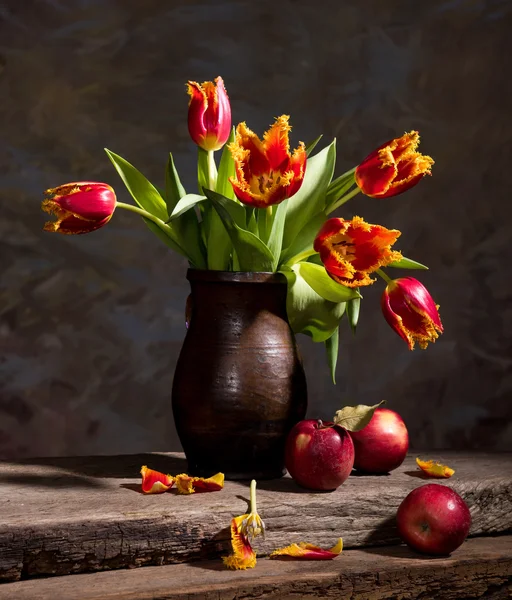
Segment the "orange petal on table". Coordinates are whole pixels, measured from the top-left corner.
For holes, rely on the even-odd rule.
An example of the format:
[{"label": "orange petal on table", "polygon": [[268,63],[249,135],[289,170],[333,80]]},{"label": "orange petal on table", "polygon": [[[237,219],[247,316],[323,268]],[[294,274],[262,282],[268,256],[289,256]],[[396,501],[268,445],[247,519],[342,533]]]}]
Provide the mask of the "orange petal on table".
[{"label": "orange petal on table", "polygon": [[197,492],[207,492],[218,491],[222,489],[224,485],[224,473],[218,473],[209,478],[190,477],[186,474],[181,474],[176,476],[176,485],[179,494],[191,494]]},{"label": "orange petal on table", "polygon": [[240,516],[233,518],[231,522],[231,542],[233,551],[232,555],[221,557],[225,566],[231,569],[242,570],[249,568],[253,568],[256,564],[256,555],[250,543],[248,538],[244,533],[242,526],[244,520],[248,518],[248,513]]},{"label": "orange petal on table", "polygon": [[449,467],[438,462],[433,460],[424,461],[419,458],[416,458],[416,463],[424,473],[431,477],[436,478],[449,478],[456,472]]},{"label": "orange petal on table", "polygon": [[302,542],[298,544],[294,543],[286,547],[274,551],[270,554],[270,558],[282,556],[289,557],[301,560],[327,560],[332,559],[339,555],[343,548],[343,543],[342,538],[339,538],[337,544],[328,550],[326,550],[314,545]]},{"label": "orange petal on table", "polygon": [[142,493],[149,494],[162,493],[171,488],[174,483],[174,478],[170,475],[165,474],[151,469],[144,465],[141,469],[142,481]]}]

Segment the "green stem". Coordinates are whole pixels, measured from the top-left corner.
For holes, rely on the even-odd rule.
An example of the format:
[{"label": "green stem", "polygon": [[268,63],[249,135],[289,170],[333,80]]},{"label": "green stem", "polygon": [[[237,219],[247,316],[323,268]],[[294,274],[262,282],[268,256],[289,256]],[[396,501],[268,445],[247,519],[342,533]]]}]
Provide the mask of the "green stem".
[{"label": "green stem", "polygon": [[124,209],[135,213],[151,221],[157,225],[161,229],[166,233],[172,231],[171,227],[163,221],[154,215],[143,209],[137,206],[121,202],[116,202],[116,207]]},{"label": "green stem", "polygon": [[252,479],[250,486],[250,513],[254,514],[257,513],[256,492],[256,480]]},{"label": "green stem", "polygon": [[390,283],[392,283],[392,279],[388,276],[387,275],[383,270],[379,268],[379,269],[376,270],[376,273],[389,284]]},{"label": "green stem", "polygon": [[344,177],[343,178],[355,172],[357,168],[357,166],[347,171],[340,176],[340,177]]},{"label": "green stem", "polygon": [[356,187],[356,188],[344,196],[342,197],[333,204],[331,206],[328,211],[328,214],[332,212],[338,208],[349,200],[356,195],[361,191],[359,187]]},{"label": "green stem", "polygon": [[208,151],[207,154],[208,173],[208,177],[209,189],[215,192],[216,188],[217,172],[214,156],[214,151]]},{"label": "green stem", "polygon": [[267,242],[269,238],[271,231],[273,219],[273,206],[271,205],[266,207],[265,212],[265,237]]}]

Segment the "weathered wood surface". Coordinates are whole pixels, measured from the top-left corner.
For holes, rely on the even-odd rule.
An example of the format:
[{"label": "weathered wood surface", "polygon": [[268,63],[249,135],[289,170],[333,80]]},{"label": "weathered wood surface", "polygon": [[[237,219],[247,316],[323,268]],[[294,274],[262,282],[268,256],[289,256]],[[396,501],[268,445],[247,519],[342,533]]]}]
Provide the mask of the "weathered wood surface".
[{"label": "weathered wood surface", "polygon": [[[60,575],[133,566],[168,564],[217,557],[229,548],[229,525],[231,517],[246,512],[248,507],[248,483],[227,482],[222,492],[181,496],[173,490],[165,494],[147,496],[139,493],[141,464],[172,474],[183,472],[187,465],[181,455],[147,454],[129,456],[56,459],[41,459],[0,465],[0,580],[9,581],[41,575]],[[353,476],[333,493],[316,493],[301,489],[288,477],[278,480],[258,482],[258,508],[268,527],[267,538],[256,546],[263,555],[279,546],[303,540],[328,546],[342,535],[346,548],[398,543],[394,520],[397,507],[411,489],[428,482],[420,475],[411,456],[401,467],[388,476]],[[466,499],[472,514],[471,536],[512,531],[512,454],[472,456],[446,453],[442,456],[457,472],[450,480],[437,480],[453,488]]]},{"label": "weathered wood surface", "polygon": [[305,562],[259,559],[255,568],[244,572],[226,571],[219,560],[68,576],[8,583],[0,586],[0,600],[111,600],[256,600],[261,599],[298,600],[302,598],[330,598],[342,600],[378,600],[417,599],[448,600],[478,598],[501,600],[512,597],[512,537],[478,538],[469,540],[449,558],[434,558],[422,557],[401,546],[347,550],[331,562]]}]

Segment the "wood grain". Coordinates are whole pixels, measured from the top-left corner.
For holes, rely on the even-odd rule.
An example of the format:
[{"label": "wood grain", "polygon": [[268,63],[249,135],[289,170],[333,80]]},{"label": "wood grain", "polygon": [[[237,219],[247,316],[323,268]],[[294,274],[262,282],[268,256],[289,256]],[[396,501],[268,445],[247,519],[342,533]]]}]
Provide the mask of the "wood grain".
[{"label": "wood grain", "polygon": [[[9,581],[43,575],[60,575],[146,565],[158,565],[217,557],[229,548],[229,525],[231,517],[246,512],[248,507],[248,482],[227,482],[222,492],[181,496],[172,491],[163,495],[144,496],[138,492],[140,479],[138,473],[142,464],[173,474],[185,471],[186,465],[182,455],[147,454],[143,455],[56,459],[38,459],[21,463],[1,463],[0,471],[0,580]],[[401,467],[388,476],[353,476],[333,493],[316,493],[301,489],[289,478],[258,482],[258,509],[268,528],[267,538],[256,546],[263,556],[276,547],[303,540],[327,546],[342,535],[346,548],[398,543],[394,519],[397,507],[409,491],[425,483],[410,456]],[[477,536],[512,531],[512,455],[466,455],[446,453],[443,457],[457,472],[451,479],[438,481],[458,491],[470,506],[473,521],[470,535]]]},{"label": "wood grain", "polygon": [[476,598],[503,600],[512,596],[512,536],[495,538],[478,538],[469,540],[449,558],[422,557],[401,546],[345,551],[335,560],[327,562],[305,562],[259,559],[255,569],[240,572],[226,571],[219,560],[89,574],[32,580],[0,585],[0,600],[56,600],[162,600],[256,600],[261,599],[298,600],[302,598],[329,598],[357,600],[436,599],[450,600]]}]

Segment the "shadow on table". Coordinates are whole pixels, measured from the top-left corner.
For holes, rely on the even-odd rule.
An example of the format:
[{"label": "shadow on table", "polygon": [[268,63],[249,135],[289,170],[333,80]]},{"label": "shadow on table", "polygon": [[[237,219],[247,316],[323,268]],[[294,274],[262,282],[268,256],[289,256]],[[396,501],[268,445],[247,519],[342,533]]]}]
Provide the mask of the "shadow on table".
[{"label": "shadow on table", "polygon": [[[73,485],[73,477],[82,476],[93,478],[140,478],[140,468],[146,464],[149,468],[166,473],[174,474],[186,472],[187,463],[185,458],[173,455],[154,453],[142,453],[144,454],[103,456],[36,458],[4,461],[4,465],[15,466],[52,467],[56,468],[55,475],[51,475],[46,469],[41,474],[33,473],[26,475],[50,480],[69,478],[69,484]],[[18,475],[11,473],[0,472],[0,481],[4,478]],[[81,482],[76,480],[75,485]]]},{"label": "shadow on table", "polygon": [[66,473],[56,473],[52,475],[37,474],[31,473],[0,473],[0,486],[4,484],[11,484],[19,486],[27,486],[33,488],[41,487],[56,488],[97,488],[106,487],[106,484],[99,479],[90,478]]}]

